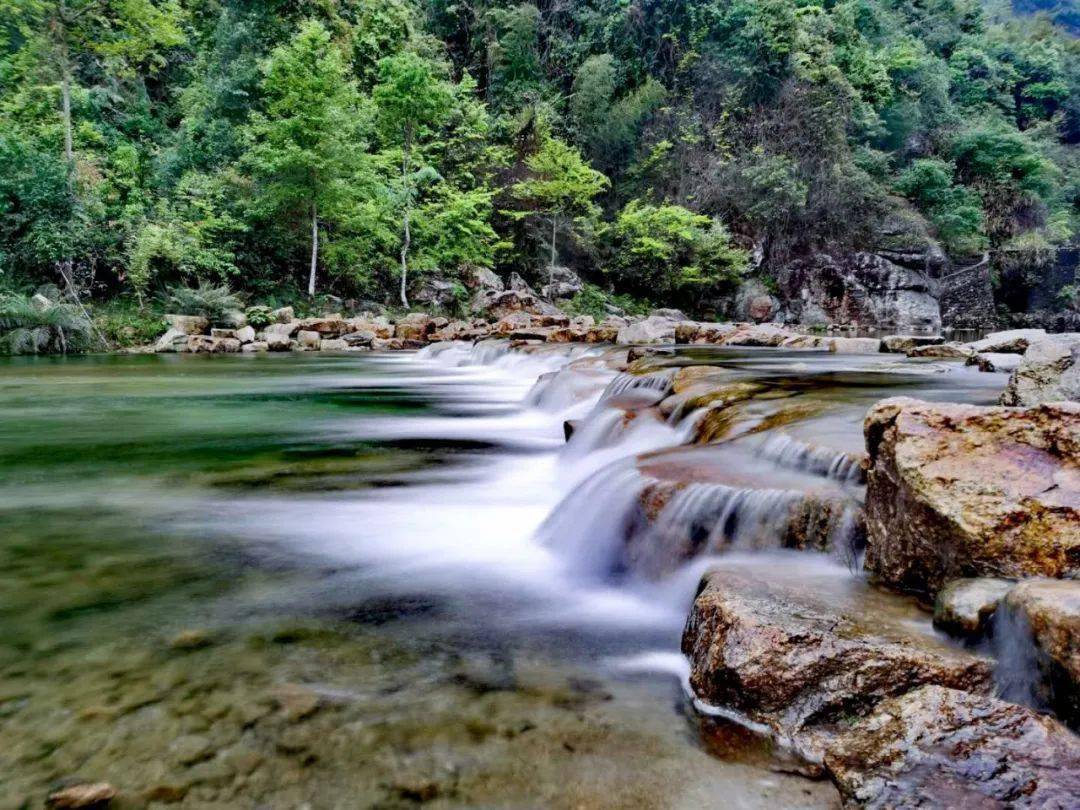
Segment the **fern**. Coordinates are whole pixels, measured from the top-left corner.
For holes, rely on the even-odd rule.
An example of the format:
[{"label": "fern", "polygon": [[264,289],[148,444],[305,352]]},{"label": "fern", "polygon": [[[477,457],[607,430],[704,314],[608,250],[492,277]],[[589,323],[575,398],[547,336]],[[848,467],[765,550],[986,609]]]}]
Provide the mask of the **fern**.
[{"label": "fern", "polygon": [[77,307],[64,303],[51,303],[43,308],[38,307],[29,299],[23,296],[9,293],[0,295],[0,352],[12,354],[66,353],[84,351],[90,346],[92,339],[92,325],[83,312]]},{"label": "fern", "polygon": [[179,286],[169,288],[164,299],[167,309],[181,314],[192,315],[200,315],[208,318],[212,321],[218,321],[228,312],[242,309],[242,301],[225,285],[217,286],[200,282],[199,286],[195,288]]}]

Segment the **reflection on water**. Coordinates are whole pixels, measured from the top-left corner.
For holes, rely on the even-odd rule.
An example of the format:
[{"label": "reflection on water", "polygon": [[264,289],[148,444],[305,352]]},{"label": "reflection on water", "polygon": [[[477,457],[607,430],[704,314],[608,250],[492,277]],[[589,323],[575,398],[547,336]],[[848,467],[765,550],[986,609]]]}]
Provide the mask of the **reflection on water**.
[{"label": "reflection on water", "polygon": [[[670,663],[702,559],[659,582],[611,580],[603,544],[618,542],[619,501],[637,492],[611,483],[637,476],[633,456],[687,441],[692,422],[621,416],[597,403],[633,394],[663,395],[668,382],[626,383],[602,349],[550,347],[526,354],[488,343],[475,350],[438,346],[416,355],[220,357],[168,356],[6,360],[0,367],[0,708],[0,778],[7,803],[39,806],[50,787],[74,778],[110,781],[130,800],[274,807],[389,806],[426,800],[442,806],[694,807],[723,795],[731,806],[830,806],[837,800],[831,787],[774,770],[784,765],[710,721],[707,734],[695,732]],[[764,379],[826,404],[783,433],[746,442],[796,477],[823,466],[832,486],[858,486],[848,467],[836,468],[836,452],[857,449],[862,412],[886,394],[989,402],[1003,381],[952,367],[887,368],[887,359],[730,350],[698,353],[738,378]],[[563,422],[584,419],[584,427],[564,450]],[[562,526],[559,543],[538,530],[549,516]],[[747,467],[745,474],[760,479],[770,471]],[[805,451],[799,441],[834,450]]]}]

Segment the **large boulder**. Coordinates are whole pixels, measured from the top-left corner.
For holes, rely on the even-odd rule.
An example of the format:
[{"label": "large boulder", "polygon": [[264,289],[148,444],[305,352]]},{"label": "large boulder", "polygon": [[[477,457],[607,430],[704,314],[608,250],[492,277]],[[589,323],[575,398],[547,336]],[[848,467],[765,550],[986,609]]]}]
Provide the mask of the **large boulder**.
[{"label": "large boulder", "polygon": [[465,287],[470,290],[482,290],[486,289],[490,290],[501,291],[505,290],[505,284],[501,278],[491,270],[487,268],[475,268],[465,273],[463,277],[463,282]]},{"label": "large boulder", "polygon": [[183,334],[190,335],[202,334],[208,331],[210,324],[209,319],[203,316],[195,315],[171,314],[167,314],[163,316],[171,329]]},{"label": "large boulder", "polygon": [[188,335],[185,352],[213,354],[241,352],[241,342],[233,337],[216,337],[205,335]]},{"label": "large boulder", "polygon": [[411,295],[410,299],[413,303],[422,305],[427,308],[438,309],[448,309],[454,306],[457,301],[457,285],[447,280],[439,278],[425,278]]},{"label": "large boulder", "polygon": [[841,588],[810,576],[782,579],[763,569],[755,574],[734,565],[710,572],[703,579],[683,633],[682,648],[691,664],[690,683],[695,695],[706,703],[735,711],[790,741],[811,760],[819,757],[823,746],[854,717],[866,714],[880,701],[931,684],[984,693],[991,689],[991,667],[989,661],[948,645],[911,627],[914,623],[895,610],[874,610],[876,596],[853,584]]},{"label": "large boulder", "polygon": [[1032,342],[1027,348],[1019,365],[1012,374],[1000,401],[1002,405],[1017,406],[1031,406],[1054,401],[1080,401],[1080,333],[1054,336]]},{"label": "large boulder", "polygon": [[949,360],[969,360],[975,353],[968,345],[950,342],[950,343],[935,344],[915,346],[906,350],[906,356],[913,358],[944,359]]},{"label": "large boulder", "polygon": [[1018,619],[1021,627],[1028,631],[1039,653],[1041,669],[1051,704],[1066,721],[1075,727],[1080,725],[1080,582],[1073,580],[1032,579],[1019,583],[1005,597],[1005,609],[1014,622]]},{"label": "large boulder", "polygon": [[937,283],[924,272],[896,264],[879,255],[867,253],[853,253],[840,258],[821,254],[793,262],[781,268],[777,275],[780,296],[788,308],[789,320],[808,326],[821,324],[823,320],[829,323],[886,329],[891,331],[940,333],[941,322]]},{"label": "large boulder", "polygon": [[780,303],[776,298],[760,280],[752,279],[742,284],[737,291],[735,297],[735,316],[742,320],[758,323],[772,320],[780,310]]},{"label": "large boulder", "polygon": [[292,320],[284,322],[274,322],[265,327],[264,331],[264,335],[268,338],[272,335],[288,338],[292,338],[301,328],[301,321]]},{"label": "large boulder", "polygon": [[826,770],[838,786],[846,805],[875,808],[912,808],[935,807],[974,808],[1008,807],[1075,808],[1080,791],[1080,739],[1058,722],[1015,704],[933,684],[880,704],[874,714],[858,722],[829,746],[824,759]]},{"label": "large boulder", "polygon": [[827,345],[829,352],[847,354],[878,354],[881,350],[881,341],[876,338],[837,337],[828,339]]},{"label": "large boulder", "polygon": [[1004,353],[1023,354],[1031,343],[1046,337],[1045,329],[1017,329],[1002,332],[992,333],[981,339],[967,344],[975,353]]},{"label": "large boulder", "polygon": [[351,331],[351,325],[339,314],[330,314],[319,317],[305,319],[300,322],[300,330],[316,332],[323,338],[334,338]]},{"label": "large boulder", "polygon": [[875,253],[897,265],[936,275],[948,267],[948,258],[938,242],[931,235],[930,226],[922,216],[903,200],[893,197],[891,210],[881,221],[877,229],[874,242]]},{"label": "large boulder", "polygon": [[643,320],[628,325],[619,330],[616,341],[621,344],[662,343],[675,343],[675,330],[677,321],[663,316],[651,316]]},{"label": "large boulder", "polygon": [[437,327],[435,320],[430,315],[423,313],[411,313],[396,321],[394,337],[406,340],[421,341],[426,341],[429,335],[433,333]]},{"label": "large boulder", "polygon": [[154,343],[154,351],[160,353],[168,353],[183,352],[187,350],[188,336],[187,332],[171,327]]},{"label": "large boulder", "polygon": [[923,402],[904,398],[880,401],[867,415],[864,426],[869,462],[866,499],[868,542],[865,563],[867,571],[888,586],[932,600],[947,580],[966,577],[1070,576],[1080,572],[1080,405],[1064,403],[1023,410]]},{"label": "large boulder", "polygon": [[1023,358],[1018,354],[1006,353],[979,353],[967,358],[966,365],[977,367],[981,372],[996,373],[1010,373],[1020,366]]},{"label": "large boulder", "polygon": [[540,315],[550,315],[561,314],[559,310],[548,302],[543,301],[529,290],[510,289],[503,291],[491,289],[480,289],[472,299],[469,307],[473,313],[489,320],[496,321],[511,314],[519,312]]},{"label": "large boulder", "polygon": [[541,289],[541,293],[550,300],[571,298],[584,289],[584,283],[578,274],[566,267],[557,267],[549,274],[550,280]]},{"label": "large boulder", "polygon": [[984,636],[1001,601],[1014,585],[1012,581],[988,577],[951,580],[939,592],[935,602],[933,623],[936,628],[955,636],[976,640]]},{"label": "large boulder", "polygon": [[784,341],[793,336],[792,332],[772,324],[738,324],[735,329],[731,330],[718,329],[716,333],[722,345],[769,347],[780,346]]},{"label": "large boulder", "polygon": [[290,323],[296,320],[294,308],[291,306],[286,306],[274,310],[270,312],[271,323],[284,324]]}]

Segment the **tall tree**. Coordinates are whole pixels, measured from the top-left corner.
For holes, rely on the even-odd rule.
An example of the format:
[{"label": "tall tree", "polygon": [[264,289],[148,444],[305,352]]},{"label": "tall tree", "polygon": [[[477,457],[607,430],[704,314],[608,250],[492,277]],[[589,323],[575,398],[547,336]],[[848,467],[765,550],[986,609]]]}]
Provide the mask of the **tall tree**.
[{"label": "tall tree", "polygon": [[267,63],[262,88],[266,98],[265,113],[254,116],[251,127],[252,145],[246,158],[260,184],[261,204],[274,214],[286,214],[310,223],[310,261],[307,292],[315,295],[321,223],[340,215],[342,206],[350,199],[350,175],[358,169],[363,147],[359,141],[360,99],[353,83],[347,77],[345,60],[321,22],[305,22],[290,43],[274,49]]},{"label": "tall tree", "polygon": [[512,186],[512,193],[518,200],[530,206],[531,210],[517,213],[516,216],[546,216],[551,222],[549,284],[553,282],[557,256],[556,241],[560,224],[572,224],[575,218],[593,215],[596,211],[593,199],[607,189],[610,184],[606,176],[590,167],[577,150],[557,138],[548,137],[536,153],[528,157],[524,163],[532,176]]},{"label": "tall tree", "polygon": [[[389,145],[400,152],[399,196],[401,209],[402,237],[400,252],[400,299],[403,306],[408,307],[407,287],[408,263],[412,237],[411,222],[419,188],[425,183],[437,181],[440,177],[433,167],[424,163],[422,147],[437,137],[450,112],[454,96],[452,84],[436,74],[433,64],[414,52],[406,52],[385,58],[379,62],[379,81],[373,92],[380,126]],[[413,160],[417,153],[421,160]]]}]

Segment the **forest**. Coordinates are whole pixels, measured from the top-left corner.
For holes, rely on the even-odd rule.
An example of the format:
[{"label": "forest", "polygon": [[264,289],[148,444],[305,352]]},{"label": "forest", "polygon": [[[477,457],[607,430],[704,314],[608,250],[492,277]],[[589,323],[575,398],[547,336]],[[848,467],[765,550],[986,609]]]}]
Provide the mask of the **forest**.
[{"label": "forest", "polygon": [[837,254],[873,245],[885,217],[900,215],[932,235],[954,258],[977,257],[987,250],[1038,251],[1073,238],[1080,209],[1080,43],[1070,31],[1076,10],[1059,6],[1022,10],[968,0],[596,0],[513,2],[491,0],[0,0],[0,286],[8,303],[46,283],[89,302],[122,302],[132,314],[157,305],[169,289],[215,284],[268,304],[329,295],[403,307],[425,277],[458,282],[480,267],[542,283],[556,266],[568,265],[590,283],[580,295],[686,306],[756,275],[767,284],[771,268],[814,250]]}]

